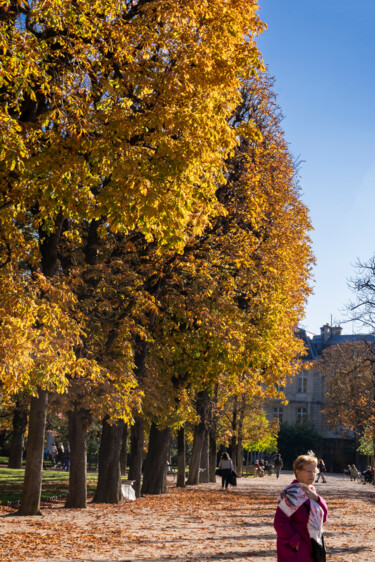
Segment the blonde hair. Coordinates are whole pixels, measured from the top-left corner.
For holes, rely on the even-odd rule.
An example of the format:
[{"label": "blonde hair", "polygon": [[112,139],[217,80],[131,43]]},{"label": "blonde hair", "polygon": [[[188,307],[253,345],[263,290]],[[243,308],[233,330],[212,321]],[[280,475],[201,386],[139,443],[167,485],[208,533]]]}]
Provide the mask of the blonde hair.
[{"label": "blonde hair", "polygon": [[293,464],[293,470],[296,477],[297,477],[297,471],[299,471],[303,469],[306,465],[311,463],[315,465],[317,468],[318,460],[315,456],[308,454],[306,455],[301,455],[297,457]]}]

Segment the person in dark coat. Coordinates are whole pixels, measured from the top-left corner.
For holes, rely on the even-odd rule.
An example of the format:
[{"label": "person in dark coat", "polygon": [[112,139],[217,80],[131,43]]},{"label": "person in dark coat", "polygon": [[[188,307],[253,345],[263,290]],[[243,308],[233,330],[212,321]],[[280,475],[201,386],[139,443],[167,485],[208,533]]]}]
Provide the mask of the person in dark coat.
[{"label": "person in dark coat", "polygon": [[[281,492],[273,524],[277,534],[277,562],[313,562],[317,560],[325,561],[325,551],[323,535],[323,523],[327,520],[328,509],[324,500],[316,491],[313,485],[317,471],[317,460],[314,455],[300,455],[294,462],[293,467],[296,479]],[[315,558],[315,552],[319,553],[319,558]]]},{"label": "person in dark coat", "polygon": [[230,458],[228,453],[224,452],[220,460],[219,465],[220,470],[221,468],[222,484],[222,489],[227,489],[231,481],[231,475],[234,470],[233,462]]},{"label": "person in dark coat", "polygon": [[371,466],[367,466],[366,470],[362,473],[362,474],[364,481],[363,483],[366,484],[366,482],[373,483],[374,481],[374,470]]},{"label": "person in dark coat", "polygon": [[283,461],[280,453],[278,453],[275,458],[274,461],[274,466],[277,480],[279,478],[280,472],[283,466]]}]

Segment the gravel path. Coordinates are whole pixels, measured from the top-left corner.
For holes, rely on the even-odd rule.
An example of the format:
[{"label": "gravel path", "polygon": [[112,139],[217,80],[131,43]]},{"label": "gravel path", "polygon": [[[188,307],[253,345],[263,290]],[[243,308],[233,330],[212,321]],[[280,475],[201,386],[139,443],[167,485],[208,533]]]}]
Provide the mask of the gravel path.
[{"label": "gravel path", "polygon": [[[143,497],[135,502],[123,502],[118,506],[90,504],[87,510],[64,509],[62,501],[43,506],[43,517],[17,517],[10,507],[0,507],[0,558],[1,562],[35,561],[90,561],[105,562],[115,560],[125,562],[151,561],[166,562],[184,562],[188,561],[213,562],[256,560],[269,562],[276,560],[275,533],[272,525],[279,490],[292,480],[292,474],[283,472],[279,480],[273,477],[239,479],[237,487],[228,491],[220,491],[220,482],[177,490],[171,478],[168,495]],[[342,476],[327,474],[327,484],[317,484],[318,491],[326,498],[330,512],[329,520],[325,527],[328,562],[375,561],[375,487],[350,481]]]}]

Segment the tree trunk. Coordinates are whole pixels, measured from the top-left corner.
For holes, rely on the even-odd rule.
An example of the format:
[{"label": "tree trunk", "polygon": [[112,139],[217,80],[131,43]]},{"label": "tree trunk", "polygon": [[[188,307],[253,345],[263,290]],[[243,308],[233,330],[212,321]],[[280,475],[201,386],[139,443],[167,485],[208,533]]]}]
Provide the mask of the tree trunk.
[{"label": "tree trunk", "polygon": [[[29,429],[25,475],[20,506],[17,514],[24,515],[40,515],[40,501],[42,478],[42,473],[44,446],[44,438],[48,400],[48,391],[37,388],[38,396],[31,399],[29,421]],[[41,256],[41,266],[43,274],[48,277],[53,277],[56,273],[58,262],[58,246],[61,235],[63,223],[63,214],[60,212],[55,221],[55,231],[49,235],[40,227],[39,234],[39,244]]]},{"label": "tree trunk", "polygon": [[[135,416],[135,420],[131,430],[130,459],[130,464],[128,476],[128,479],[134,481],[134,488],[136,497],[140,497],[141,493],[142,467],[144,454],[143,450],[144,444],[144,422],[142,416]],[[142,386],[145,370],[145,363],[148,347],[148,342],[140,337],[136,335],[134,347],[134,359],[135,367],[134,372],[140,387]],[[156,315],[150,314],[149,326],[152,327]]]},{"label": "tree trunk", "polygon": [[148,451],[145,461],[142,488],[142,494],[163,494],[167,493],[167,481],[166,477],[167,473],[167,464],[170,440],[170,428],[159,430],[153,422],[150,431]]},{"label": "tree trunk", "polygon": [[200,465],[199,480],[200,483],[209,483],[209,433],[207,429],[205,429],[203,437],[201,455]]},{"label": "tree trunk", "polygon": [[239,477],[242,476],[243,464],[243,454],[242,443],[242,439],[240,436],[238,439],[236,450],[236,472]]},{"label": "tree trunk", "polygon": [[215,427],[210,426],[209,435],[209,482],[216,482],[216,473],[215,475],[216,469],[217,457],[216,434],[216,424]]},{"label": "tree trunk", "polygon": [[41,515],[40,508],[40,501],[42,481],[42,473],[44,446],[44,438],[48,400],[48,392],[44,390],[38,389],[38,397],[31,397],[29,421],[29,427],[26,464],[22,495],[19,509],[17,515]]},{"label": "tree trunk", "polygon": [[90,418],[88,412],[80,409],[75,409],[68,412],[68,422],[70,453],[69,491],[65,506],[68,508],[87,508],[87,432],[90,422]]},{"label": "tree trunk", "polygon": [[199,471],[201,464],[201,456],[203,443],[206,431],[209,396],[207,391],[202,391],[197,394],[196,405],[197,412],[200,418],[199,424],[195,427],[194,434],[193,448],[189,466],[189,472],[187,484],[190,485],[197,485],[199,482]]},{"label": "tree trunk", "polygon": [[115,424],[111,425],[107,422],[108,417],[103,419],[103,424],[100,448],[99,453],[99,470],[97,487],[93,501],[95,503],[109,503],[116,504],[120,502],[121,496],[121,483],[120,456],[123,427],[123,422],[120,421]]},{"label": "tree trunk", "polygon": [[128,425],[124,424],[121,448],[120,457],[121,476],[126,476],[127,461],[127,452],[128,430]]},{"label": "tree trunk", "polygon": [[187,483],[189,485],[197,485],[199,482],[199,472],[201,457],[202,446],[205,432],[204,428],[201,423],[195,427],[192,453],[189,465],[189,471]]},{"label": "tree trunk", "polygon": [[177,477],[177,487],[182,487],[182,488],[186,486],[186,480],[185,476],[186,464],[185,439],[185,430],[183,426],[178,430],[177,441],[178,454],[177,457],[178,470]]},{"label": "tree trunk", "polygon": [[22,469],[22,463],[24,447],[24,441],[28,418],[28,413],[26,407],[21,402],[17,401],[14,412],[12,422],[13,428],[10,447],[10,452],[8,462],[8,468],[17,469]]},{"label": "tree trunk", "polygon": [[217,454],[216,438],[217,432],[218,413],[217,412],[218,389],[218,385],[216,385],[214,395],[210,398],[209,419],[209,429],[208,427],[209,435],[209,482],[216,482],[216,478]]},{"label": "tree trunk", "polygon": [[143,457],[144,435],[144,426],[143,417],[137,416],[131,430],[130,464],[128,476],[128,480],[135,480],[133,487],[135,491],[136,497],[140,497],[141,493],[141,485],[142,471]]},{"label": "tree trunk", "polygon": [[61,237],[64,220],[62,212],[60,211],[55,221],[55,231],[48,235],[44,229],[40,227],[39,234],[39,241],[41,257],[41,266],[43,274],[48,277],[52,277],[56,274],[58,263],[58,247]]},{"label": "tree trunk", "polygon": [[242,476],[243,466],[243,448],[242,446],[244,429],[243,431],[246,408],[246,396],[242,395],[241,403],[240,405],[238,419],[238,429],[237,433],[238,437],[237,439],[236,458],[236,471],[238,476]]},{"label": "tree trunk", "polygon": [[232,421],[231,425],[232,429],[231,444],[230,443],[231,456],[235,471],[237,468],[237,414],[237,398],[235,397],[233,406],[232,417]]}]

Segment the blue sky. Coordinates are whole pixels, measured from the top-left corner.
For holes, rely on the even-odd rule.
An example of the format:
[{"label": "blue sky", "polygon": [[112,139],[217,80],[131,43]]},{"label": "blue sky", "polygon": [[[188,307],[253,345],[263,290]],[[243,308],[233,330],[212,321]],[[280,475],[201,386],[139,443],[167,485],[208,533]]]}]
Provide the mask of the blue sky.
[{"label": "blue sky", "polygon": [[[355,275],[354,266],[358,258],[366,262],[375,252],[375,0],[316,0],[312,3],[305,0],[259,0],[261,18],[269,26],[258,41],[265,62],[276,81],[274,89],[285,118],[282,124],[292,153],[303,161],[300,172],[303,202],[309,207],[314,230],[312,234],[313,247],[317,262],[314,272],[314,293],[310,298],[302,326],[316,334],[325,322],[339,323],[345,316],[342,311],[352,296],[347,280]],[[345,334],[360,330],[360,325],[342,324]]]}]

